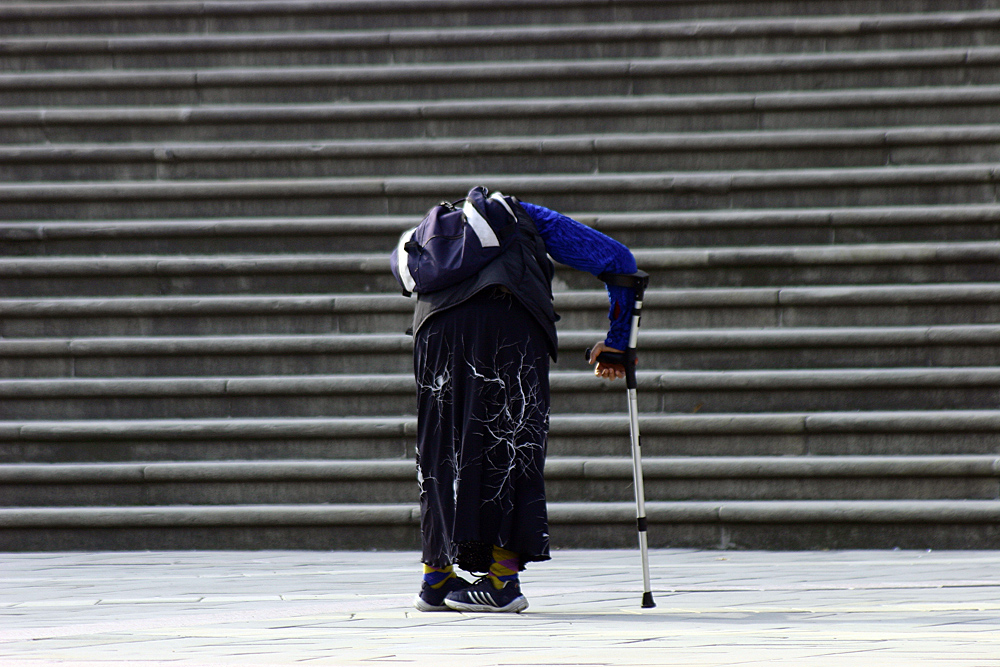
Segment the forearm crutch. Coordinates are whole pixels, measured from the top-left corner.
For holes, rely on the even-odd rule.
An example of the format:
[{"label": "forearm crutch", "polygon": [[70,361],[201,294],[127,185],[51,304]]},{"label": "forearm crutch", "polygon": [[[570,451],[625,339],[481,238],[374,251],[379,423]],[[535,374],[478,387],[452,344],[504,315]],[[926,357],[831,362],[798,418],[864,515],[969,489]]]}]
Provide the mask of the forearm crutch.
[{"label": "forearm crutch", "polygon": [[[641,443],[639,431],[638,416],[636,368],[636,353],[638,330],[640,325],[643,296],[649,281],[648,274],[640,270],[634,274],[620,274],[602,273],[597,277],[608,285],[628,288],[634,290],[635,300],[630,328],[628,347],[623,353],[603,352],[596,358],[599,362],[624,365],[629,410],[631,443],[637,516],[638,538],[642,562],[643,587],[642,608],[655,607],[651,589],[648,555],[647,526],[641,456]],[[591,350],[587,350],[586,357],[589,362]]]}]

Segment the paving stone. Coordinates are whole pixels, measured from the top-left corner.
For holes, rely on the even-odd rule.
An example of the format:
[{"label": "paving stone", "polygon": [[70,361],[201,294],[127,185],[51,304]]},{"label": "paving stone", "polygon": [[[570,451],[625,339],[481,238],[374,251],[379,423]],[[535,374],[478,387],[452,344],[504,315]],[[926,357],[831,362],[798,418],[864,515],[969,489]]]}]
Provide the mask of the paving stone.
[{"label": "paving stone", "polygon": [[1000,654],[1000,554],[988,552],[868,551],[844,552],[732,552],[653,550],[650,555],[656,609],[640,609],[639,555],[631,551],[556,551],[551,562],[533,565],[522,577],[531,606],[519,616],[416,612],[410,605],[419,577],[419,555],[412,552],[185,552],[33,554],[0,554],[6,585],[0,593],[0,652],[5,667],[26,667],[45,664],[99,665],[359,665],[385,661],[405,664],[476,665],[809,665],[837,667],[871,663],[981,667]]}]

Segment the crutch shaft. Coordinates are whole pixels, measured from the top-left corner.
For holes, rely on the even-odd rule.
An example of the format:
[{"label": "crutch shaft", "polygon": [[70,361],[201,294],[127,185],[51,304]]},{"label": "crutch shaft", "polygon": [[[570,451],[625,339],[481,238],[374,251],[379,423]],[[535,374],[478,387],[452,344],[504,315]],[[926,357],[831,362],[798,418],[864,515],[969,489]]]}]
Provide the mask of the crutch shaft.
[{"label": "crutch shaft", "polygon": [[[648,556],[647,519],[645,509],[645,498],[641,458],[641,439],[639,431],[636,365],[636,354],[638,331],[641,321],[642,302],[649,278],[648,274],[640,271],[632,275],[602,274],[599,278],[607,284],[631,288],[635,296],[627,349],[622,353],[602,353],[597,359],[604,362],[624,365],[628,400],[637,520],[638,538],[642,563],[643,589],[642,608],[656,607],[652,595]],[[588,362],[591,351],[587,350]]]},{"label": "crutch shaft", "polygon": [[634,484],[636,503],[638,537],[642,564],[643,590],[642,608],[655,607],[651,591],[651,582],[648,558],[647,520],[645,506],[644,478],[642,470],[641,441],[638,418],[637,383],[635,373],[635,349],[642,304],[641,300],[637,298],[633,313],[633,324],[631,328],[629,348],[625,353],[632,352],[630,356],[632,363],[626,366],[626,380],[628,392],[630,428],[633,464]]}]

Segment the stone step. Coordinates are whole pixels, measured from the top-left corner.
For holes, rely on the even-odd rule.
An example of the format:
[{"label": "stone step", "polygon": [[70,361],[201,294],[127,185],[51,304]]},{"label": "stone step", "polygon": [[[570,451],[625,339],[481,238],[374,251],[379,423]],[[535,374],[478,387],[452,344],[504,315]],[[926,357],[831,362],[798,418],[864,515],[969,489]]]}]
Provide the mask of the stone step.
[{"label": "stone step", "polygon": [[[213,3],[137,1],[0,4],[0,51],[0,191],[5,282],[0,297],[0,459],[37,478],[0,510],[0,542],[18,548],[417,548],[413,466],[414,394],[406,329],[413,302],[394,294],[378,250],[450,190],[467,190],[466,174],[496,175],[491,185],[620,231],[658,281],[647,297],[639,388],[654,546],[777,548],[932,547],[995,548],[998,505],[997,328],[995,157],[999,116],[997,0],[961,0],[930,14],[925,0],[677,0],[498,0],[374,0]],[[562,364],[555,369],[550,478],[555,546],[632,546],[635,538],[624,387],[595,380],[579,357],[606,319],[607,300],[594,280],[560,272],[557,301],[564,318]],[[367,336],[356,368],[322,346]],[[148,481],[173,463],[179,486]],[[68,481],[100,469],[123,481]],[[324,238],[332,215],[355,229]],[[295,217],[300,231],[289,238],[282,226]],[[451,48],[424,48],[452,37]]]},{"label": "stone step", "polygon": [[[56,378],[0,380],[0,420],[71,419],[212,418],[261,416],[276,417],[413,415],[417,412],[413,374],[339,375],[121,378]],[[960,367],[944,368],[813,369],[714,371],[639,371],[639,409],[647,414],[789,412],[827,410],[982,410],[994,407],[1000,383],[1000,367]],[[588,370],[551,372],[552,412],[617,412],[625,409],[624,385],[598,381]]]},{"label": "stone step", "polygon": [[[29,338],[0,340],[0,376],[10,378],[73,377],[119,377],[291,375],[348,373],[360,367],[375,373],[404,373],[412,370],[412,338],[403,334],[212,336],[88,338]],[[640,354],[643,368],[685,370],[972,366],[986,364],[1000,366],[1000,325],[958,325],[926,327],[718,329],[668,330],[641,330]],[[582,351],[607,333],[596,329],[592,331],[560,331],[560,362],[553,369],[580,370]]]},{"label": "stone step", "polygon": [[[744,329],[641,330],[639,341],[641,363],[645,368],[686,370],[714,370],[818,368],[940,367],[975,365],[979,364],[1000,365],[1000,354],[994,354],[993,349],[1000,340],[1000,327],[993,325],[963,325],[936,327],[844,327]],[[593,337],[575,333],[561,335],[564,363],[571,366],[579,348]]]},{"label": "stone step", "polygon": [[[647,293],[643,315],[645,326],[683,328],[854,326],[899,326],[937,324],[969,324],[994,322],[998,313],[992,304],[1000,285],[993,283],[978,284],[847,286],[724,289],[682,289]],[[575,313],[569,313],[564,325],[573,326]]]},{"label": "stone step", "polygon": [[[975,282],[991,280],[997,276],[997,264],[1000,259],[1000,243],[980,243],[878,244],[819,246],[650,250],[634,250],[638,264],[650,273],[653,284],[681,287],[713,287],[719,285],[746,286],[781,285]],[[583,288],[587,285],[579,276],[566,271],[558,275],[569,287]]]},{"label": "stone step", "polygon": [[64,107],[81,106],[315,103],[334,99],[349,102],[372,102],[482,98],[497,100],[580,96],[618,96],[688,95],[819,89],[878,89],[922,86],[994,85],[1000,78],[1000,47],[985,47],[840,53],[794,54],[690,58],[664,58],[510,62],[333,66],[319,67],[221,68],[0,73],[0,103],[7,107]]},{"label": "stone step", "polygon": [[[418,491],[414,460],[286,460],[270,461],[102,463],[80,464],[0,464],[0,507],[49,507],[279,504],[364,503],[395,504],[415,501]],[[647,501],[734,500],[918,500],[941,499],[997,500],[1000,493],[1000,458],[993,456],[718,457],[647,458],[642,462]],[[626,502],[634,499],[632,458],[551,458],[546,461],[546,494],[549,502]]]},{"label": "stone step", "polygon": [[[0,508],[0,548],[7,551],[162,549],[251,549],[270,548],[355,549],[419,549],[419,510],[415,504],[288,505]],[[826,548],[997,548],[994,526],[1000,518],[1000,500],[859,500],[851,501],[660,501],[646,504],[651,547],[811,549]],[[548,510],[554,548],[634,548],[635,536],[635,503],[611,502],[603,503],[551,503]]]},{"label": "stone step", "polygon": [[[340,334],[403,333],[412,323],[413,301],[394,294],[146,297],[90,298],[0,299],[0,333],[3,337],[156,336],[293,334]],[[922,326],[964,324],[992,324],[1000,320],[1000,283],[969,284],[840,286],[771,288],[653,289],[645,294],[643,322],[644,329],[692,329],[717,328]],[[607,320],[607,297],[596,288],[588,293],[558,292],[555,296],[556,308],[562,316],[561,326],[570,329],[590,329]]]},{"label": "stone step", "polygon": [[[998,413],[991,410],[928,410],[827,412],[822,410],[803,412],[713,414],[698,412],[683,414],[657,415],[641,411],[639,416],[643,455],[647,457],[708,456],[763,456],[926,455],[997,454]],[[549,448],[549,456],[630,456],[629,420],[624,405],[620,414],[553,414]]]},{"label": "stone step", "polygon": [[[255,253],[274,253],[315,252],[317,248],[331,245],[344,252],[364,252],[377,247],[393,248],[402,232],[420,221],[413,215],[390,216],[247,218],[172,220],[42,221],[0,223],[0,248],[6,256],[49,256],[95,254],[112,256],[124,253],[154,253],[162,255],[207,254],[242,252]],[[972,228],[991,227],[990,214],[983,208],[978,219],[970,222]],[[965,206],[954,209],[955,215],[964,216]],[[1000,206],[995,210],[1000,223]]]},{"label": "stone step", "polygon": [[[972,242],[971,243],[879,244],[819,246],[693,249],[675,250],[634,250],[637,261],[657,285],[711,287],[719,285],[746,286],[774,285],[912,283],[975,282],[994,280],[1000,260],[1000,242]],[[559,274],[568,286],[582,288],[586,286],[579,276],[564,272]]]},{"label": "stone step", "polygon": [[604,24],[502,25],[478,27],[330,30],[304,30],[255,34],[210,32],[193,34],[18,37],[6,40],[0,59],[0,71],[118,69],[125,63],[126,68],[269,66],[350,64],[359,65],[473,61],[606,58],[611,57],[687,57],[724,54],[828,52],[951,47],[988,44],[1000,42],[1000,13],[991,10],[954,13],[900,14],[857,16],[818,16]]},{"label": "stone step", "polygon": [[[390,271],[387,251],[375,254],[217,255],[204,256],[26,257],[0,259],[0,289],[7,293],[37,296],[197,295],[237,293],[319,293],[334,288],[341,291],[389,293],[400,290]],[[633,249],[638,265],[650,274],[652,285],[679,287],[854,284],[978,282],[996,278],[1000,251],[1000,241],[958,243],[886,244],[661,250]],[[597,286],[593,276],[559,265],[555,277],[564,288],[587,290]]]},{"label": "stone step", "polygon": [[[568,215],[634,247],[690,247],[780,245],[814,245],[850,243],[995,240],[1000,237],[1000,205],[979,205],[817,208],[803,209],[680,211],[601,213],[567,211]],[[392,216],[143,220],[0,222],[0,251],[5,257],[144,254],[164,255],[315,252],[317,248],[330,244],[346,254],[394,247],[401,232],[415,225],[419,214]]]},{"label": "stone step", "polygon": [[232,335],[270,333],[297,334],[400,332],[404,331],[412,320],[413,305],[402,297],[382,297],[355,295],[334,296],[323,294],[317,295],[178,297],[136,297],[105,299],[2,299],[0,303],[3,318],[0,322],[4,336],[97,335]]},{"label": "stone step", "polygon": [[[0,339],[0,376],[14,378],[71,376],[76,377],[131,377],[223,375],[227,376],[348,373],[361,367],[373,373],[399,373],[413,369],[412,338],[404,334],[371,334],[357,335],[325,334],[327,335],[191,337],[142,337],[67,339]],[[589,336],[591,344],[602,336],[598,331]]]},{"label": "stone step", "polygon": [[[314,459],[334,460],[381,459],[413,459],[415,452],[416,417],[383,416],[370,418],[348,417],[182,419],[96,420],[76,420],[0,422],[0,459],[3,463],[20,462],[47,462],[231,460],[257,459],[261,460]],[[627,438],[627,423],[621,425]]]},{"label": "stone step", "polygon": [[599,173],[814,168],[989,162],[995,158],[1000,135],[1000,125],[814,130],[572,136],[286,142],[232,142],[0,146],[0,178],[8,182],[196,180],[231,179],[355,177],[376,174],[447,175],[461,165],[473,173],[545,174],[550,173]]},{"label": "stone step", "polygon": [[994,163],[924,166],[700,172],[670,172],[526,176],[497,175],[319,179],[277,179],[171,182],[105,182],[0,184],[0,196],[7,204],[0,212],[0,219],[13,221],[51,218],[118,219],[146,217],[325,215],[332,211],[339,215],[422,213],[444,198],[461,196],[476,184],[485,184],[494,189],[518,193],[523,200],[543,201],[555,210],[607,210],[620,205],[624,194],[636,211],[691,209],[967,204],[993,204],[994,188],[1000,177]]},{"label": "stone step", "polygon": [[356,292],[397,293],[401,290],[390,272],[388,256],[391,246],[379,254],[318,254],[233,256],[215,255],[197,257],[129,256],[114,257],[26,258],[0,260],[0,288],[4,293],[40,296],[71,295],[92,296],[109,295],[189,294],[198,295],[227,294],[321,293],[336,290]]},{"label": "stone step", "polygon": [[0,109],[0,140],[5,144],[36,144],[209,141],[261,141],[265,134],[268,140],[305,141],[366,138],[377,139],[433,137],[528,136],[583,134],[730,131],[982,124],[1000,123],[1000,85],[964,85],[960,86],[921,86],[908,88],[732,93],[721,95],[659,95],[616,97],[550,97],[542,99],[445,100],[368,103],[198,105],[168,106]]},{"label": "stone step", "polygon": [[[416,417],[367,417],[92,420],[58,420],[0,421],[0,463],[196,461],[318,459],[329,460],[414,459]],[[996,455],[1000,413],[995,410],[937,410],[931,411],[716,414],[704,413],[664,415],[640,413],[643,455],[647,457],[752,456],[885,456]],[[551,457],[610,457],[630,455],[629,423],[624,406],[618,414],[552,414],[548,453]]]},{"label": "stone step", "polygon": [[[883,19],[878,14],[927,12],[927,4],[918,0],[853,0],[832,4],[821,0],[697,1],[663,3],[640,0],[532,0],[506,0],[486,5],[468,0],[389,0],[345,2],[338,0],[273,0],[208,4],[191,0],[160,0],[152,2],[18,2],[0,6],[0,25],[11,36],[141,34],[172,33],[186,34],[290,31],[396,29],[417,27],[506,26],[587,23],[610,25],[620,22],[728,19],[734,17],[803,17],[828,15],[842,17],[848,30],[858,21]],[[952,0],[945,15],[998,8],[996,0]]]}]

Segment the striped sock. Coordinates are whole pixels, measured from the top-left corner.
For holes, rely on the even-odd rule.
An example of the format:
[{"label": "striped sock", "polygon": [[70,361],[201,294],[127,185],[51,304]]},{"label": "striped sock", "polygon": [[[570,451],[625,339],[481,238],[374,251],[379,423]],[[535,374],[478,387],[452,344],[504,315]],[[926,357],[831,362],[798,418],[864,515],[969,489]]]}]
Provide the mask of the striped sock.
[{"label": "striped sock", "polygon": [[493,548],[493,562],[489,569],[489,575],[495,588],[500,589],[509,581],[518,581],[518,575],[520,564],[518,554],[504,549],[495,545]]},{"label": "striped sock", "polygon": [[453,565],[449,565],[444,568],[436,568],[425,564],[423,567],[424,572],[423,579],[432,589],[439,589],[449,579],[456,576],[453,570]]}]

